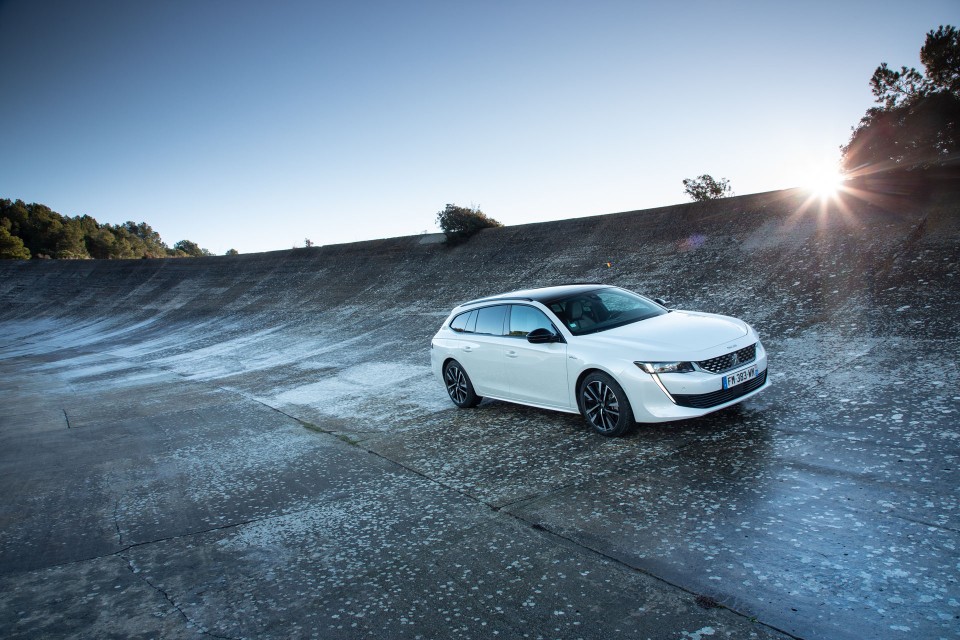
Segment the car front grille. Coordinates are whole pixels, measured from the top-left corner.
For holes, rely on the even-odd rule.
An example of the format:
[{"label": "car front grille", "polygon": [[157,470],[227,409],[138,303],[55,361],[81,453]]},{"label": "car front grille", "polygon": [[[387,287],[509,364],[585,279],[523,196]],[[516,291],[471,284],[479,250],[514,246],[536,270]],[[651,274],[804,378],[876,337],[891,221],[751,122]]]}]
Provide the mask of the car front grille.
[{"label": "car front grille", "polygon": [[739,398],[765,385],[767,374],[766,369],[754,379],[730,388],[704,394],[688,395],[674,394],[673,398],[678,405],[684,407],[702,409],[714,407]]},{"label": "car front grille", "polygon": [[754,361],[756,357],[756,343],[737,351],[718,357],[694,363],[701,369],[713,373],[718,374],[749,363]]}]

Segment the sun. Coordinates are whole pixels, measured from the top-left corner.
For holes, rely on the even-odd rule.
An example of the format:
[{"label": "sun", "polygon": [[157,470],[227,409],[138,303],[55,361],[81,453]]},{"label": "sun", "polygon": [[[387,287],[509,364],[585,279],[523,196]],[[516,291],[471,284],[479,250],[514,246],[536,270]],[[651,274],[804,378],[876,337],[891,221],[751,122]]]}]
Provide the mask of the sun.
[{"label": "sun", "polygon": [[813,195],[822,199],[833,198],[842,187],[845,179],[843,175],[835,165],[824,165],[813,170],[808,173],[804,180],[803,186]]},{"label": "sun", "polygon": [[855,224],[856,215],[849,205],[852,198],[864,199],[868,196],[849,174],[842,171],[840,161],[825,159],[820,162],[812,162],[806,165],[805,170],[797,170],[798,191],[805,192],[802,203],[797,209],[797,216],[813,214],[820,223],[825,224],[838,220],[846,224]]}]

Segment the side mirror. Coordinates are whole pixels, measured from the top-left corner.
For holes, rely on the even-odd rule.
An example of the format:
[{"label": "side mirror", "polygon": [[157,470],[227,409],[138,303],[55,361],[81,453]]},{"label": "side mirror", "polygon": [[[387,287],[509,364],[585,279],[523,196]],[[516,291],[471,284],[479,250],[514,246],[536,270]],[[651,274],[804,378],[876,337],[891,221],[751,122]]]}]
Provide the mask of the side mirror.
[{"label": "side mirror", "polygon": [[667,307],[667,303],[664,299],[660,298],[654,298],[653,301],[660,305],[664,307]]},{"label": "side mirror", "polygon": [[550,331],[549,329],[541,327],[533,330],[527,334],[527,342],[534,344],[542,344],[555,342],[559,342],[559,336]]}]

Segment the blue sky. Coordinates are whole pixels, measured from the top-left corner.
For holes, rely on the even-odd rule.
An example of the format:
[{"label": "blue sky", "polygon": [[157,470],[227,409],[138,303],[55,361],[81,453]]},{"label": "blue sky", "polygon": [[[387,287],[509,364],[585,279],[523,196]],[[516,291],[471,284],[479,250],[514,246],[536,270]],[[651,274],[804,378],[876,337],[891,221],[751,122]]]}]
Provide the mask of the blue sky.
[{"label": "blue sky", "polygon": [[0,1],[0,197],[43,203],[66,216],[89,214],[101,222],[146,221],[171,245],[185,237],[218,254],[234,247],[242,253],[300,247],[308,237],[317,245],[436,231],[435,216],[448,202],[477,207],[507,225],[657,207],[685,201],[681,180],[704,173],[727,178],[738,195],[801,186],[811,173],[839,160],[839,149],[872,101],[867,80],[880,63],[921,67],[917,55],[927,32],[941,24],[960,24],[958,0],[788,2],[499,2],[192,2]]}]

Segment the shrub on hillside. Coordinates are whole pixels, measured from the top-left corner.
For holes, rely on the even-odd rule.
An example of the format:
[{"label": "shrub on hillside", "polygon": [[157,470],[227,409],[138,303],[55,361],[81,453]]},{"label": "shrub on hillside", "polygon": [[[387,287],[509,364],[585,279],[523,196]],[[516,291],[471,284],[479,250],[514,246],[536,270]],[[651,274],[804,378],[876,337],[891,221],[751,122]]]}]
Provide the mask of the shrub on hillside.
[{"label": "shrub on hillside", "polygon": [[444,211],[438,212],[436,220],[440,228],[446,236],[448,242],[453,243],[463,242],[484,228],[501,227],[501,223],[487,216],[478,208],[469,208],[458,206],[454,204],[447,204]]},{"label": "shrub on hillside", "polygon": [[715,179],[710,174],[703,174],[694,179],[685,179],[682,181],[684,186],[684,192],[694,201],[702,201],[732,197],[735,195],[730,186],[729,180],[725,178]]}]

